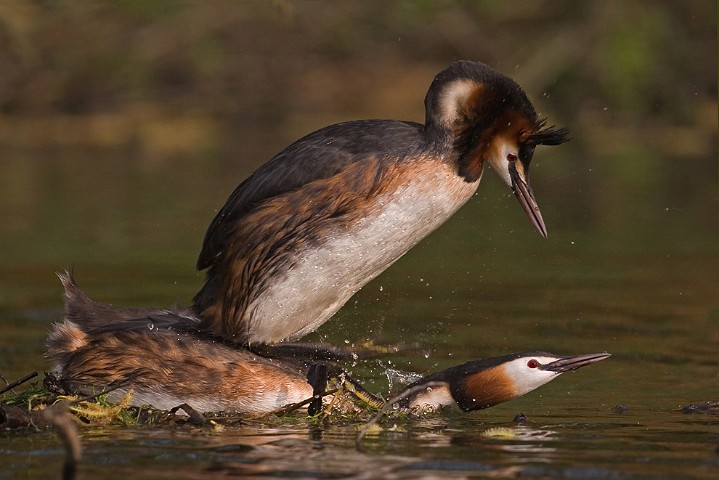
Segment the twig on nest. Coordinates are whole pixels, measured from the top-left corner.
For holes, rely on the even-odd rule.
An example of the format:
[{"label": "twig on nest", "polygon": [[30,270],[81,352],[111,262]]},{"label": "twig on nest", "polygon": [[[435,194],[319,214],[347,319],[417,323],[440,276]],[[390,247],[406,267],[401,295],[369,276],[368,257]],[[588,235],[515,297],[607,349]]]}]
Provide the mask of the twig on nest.
[{"label": "twig on nest", "polygon": [[376,424],[379,419],[395,404],[408,397],[423,390],[432,388],[445,386],[446,382],[431,381],[407,389],[401,392],[397,395],[391,398],[384,404],[376,415],[366,423],[364,427],[360,431],[356,439],[356,447],[358,450],[362,450],[362,442],[366,434],[371,427]]},{"label": "twig on nest", "polygon": [[15,381],[0,389],[0,395],[20,385],[37,376],[39,372],[35,371]]},{"label": "twig on nest", "polygon": [[82,402],[88,402],[92,400],[96,400],[99,397],[107,394],[113,391],[126,386],[130,384],[129,380],[124,382],[121,382],[113,386],[105,388],[105,389],[98,393],[93,394],[88,396],[76,399],[71,402],[71,406]]},{"label": "twig on nest", "polygon": [[302,401],[293,404],[287,405],[271,412],[270,414],[273,414],[277,416],[282,416],[288,413],[295,411],[316,400],[316,399],[335,394],[340,390],[338,389],[333,389],[331,390],[326,390],[323,394],[319,395],[314,395],[311,397]]},{"label": "twig on nest", "polygon": [[204,425],[207,423],[205,418],[202,414],[186,403],[173,407],[170,411],[170,413],[174,414],[181,409],[188,414],[189,419],[189,423],[200,425]]}]

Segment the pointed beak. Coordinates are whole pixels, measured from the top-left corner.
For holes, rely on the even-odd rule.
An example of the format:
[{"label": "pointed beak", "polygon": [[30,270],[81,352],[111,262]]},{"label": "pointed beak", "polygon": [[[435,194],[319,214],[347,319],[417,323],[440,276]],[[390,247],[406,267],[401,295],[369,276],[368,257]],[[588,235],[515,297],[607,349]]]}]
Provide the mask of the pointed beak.
[{"label": "pointed beak", "polygon": [[523,209],[529,218],[533,225],[544,238],[547,238],[547,231],[541,213],[528,182],[523,179],[517,170],[515,162],[509,163],[509,172],[511,180],[511,188]]},{"label": "pointed beak", "polygon": [[611,356],[611,354],[604,352],[606,353],[591,354],[575,356],[568,356],[550,363],[544,366],[543,369],[557,373],[561,373],[577,369],[603,360]]}]

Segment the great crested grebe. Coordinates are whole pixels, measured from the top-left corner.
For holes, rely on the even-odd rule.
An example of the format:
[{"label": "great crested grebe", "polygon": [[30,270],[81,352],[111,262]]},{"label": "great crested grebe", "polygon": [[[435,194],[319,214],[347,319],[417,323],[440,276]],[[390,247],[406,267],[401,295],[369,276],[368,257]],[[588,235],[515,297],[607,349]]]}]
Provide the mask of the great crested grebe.
[{"label": "great crested grebe", "polygon": [[[68,273],[59,275],[65,288],[65,322],[56,324],[48,340],[48,356],[52,364],[52,371],[64,389],[77,393],[91,394],[113,389],[109,394],[110,401],[118,401],[132,388],[132,405],[149,405],[166,411],[184,403],[201,412],[232,411],[253,414],[270,413],[288,405],[301,403],[312,398],[314,391],[307,378],[310,363],[298,359],[262,357],[236,345],[220,341],[197,331],[198,320],[181,312],[157,310],[153,312],[116,308],[91,300],[78,287]],[[525,394],[552,380],[560,374],[608,358],[608,353],[564,357],[544,352],[527,352],[465,363],[427,376],[408,386],[399,405],[410,409],[433,410],[456,403],[463,411],[483,409]],[[365,390],[357,382],[346,376],[355,392],[359,391],[361,400],[369,397],[376,404],[382,401]]]},{"label": "great crested grebe", "polygon": [[255,171],[235,189],[209,226],[197,264],[199,270],[207,269],[206,283],[194,298],[192,309],[201,319],[201,327],[209,333],[242,345],[272,343],[301,337],[322,325],[356,292],[454,214],[476,192],[485,164],[490,165],[513,191],[535,228],[546,238],[546,228],[529,184],[529,168],[535,145],[559,145],[568,139],[566,129],[546,127],[518,83],[484,64],[458,60],[435,77],[425,98],[426,119],[424,124],[390,120],[363,120],[330,125],[298,140]]}]

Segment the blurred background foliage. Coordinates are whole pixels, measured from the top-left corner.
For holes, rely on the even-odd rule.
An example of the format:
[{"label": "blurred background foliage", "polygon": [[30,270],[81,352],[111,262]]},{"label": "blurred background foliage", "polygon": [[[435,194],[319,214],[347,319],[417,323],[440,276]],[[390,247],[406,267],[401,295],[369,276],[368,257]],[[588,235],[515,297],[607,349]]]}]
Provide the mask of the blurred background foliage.
[{"label": "blurred background foliage", "polygon": [[[257,123],[270,127],[267,135],[279,137],[278,146],[311,129],[337,119],[337,111],[350,118],[373,116],[422,119],[421,99],[432,76],[454,58],[480,59],[511,75],[530,91],[530,96],[562,94],[560,99],[539,102],[557,119],[571,125],[582,119],[605,134],[620,136],[612,143],[596,133],[597,145],[615,149],[623,134],[646,138],[643,122],[716,131],[716,3],[703,1],[518,1],[478,0],[325,2],[315,1],[171,1],[117,0],[113,1],[9,0],[0,3],[0,143],[15,146],[70,145],[133,146],[154,151],[180,151],[233,146],[255,136]],[[683,152],[703,146],[699,131],[682,130],[685,135],[666,146]]]}]

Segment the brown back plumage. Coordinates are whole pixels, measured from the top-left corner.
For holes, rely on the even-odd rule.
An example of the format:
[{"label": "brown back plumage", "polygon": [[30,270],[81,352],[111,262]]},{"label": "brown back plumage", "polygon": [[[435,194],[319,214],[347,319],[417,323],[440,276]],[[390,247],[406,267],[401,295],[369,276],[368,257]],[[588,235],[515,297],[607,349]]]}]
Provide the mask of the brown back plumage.
[{"label": "brown back plumage", "polygon": [[65,289],[65,316],[63,322],[55,324],[47,340],[47,355],[61,387],[71,392],[87,394],[110,388],[118,388],[110,393],[110,401],[116,401],[130,388],[134,389],[133,405],[151,404],[159,408],[168,409],[185,402],[202,411],[216,411],[228,409],[251,413],[267,412],[289,403],[298,402],[312,396],[312,389],[305,379],[306,366],[302,361],[275,360],[259,356],[248,350],[227,345],[224,341],[211,338],[198,332],[198,319],[181,311],[177,312],[159,309],[118,308],[91,300],[77,285],[68,271],[58,274]]}]

